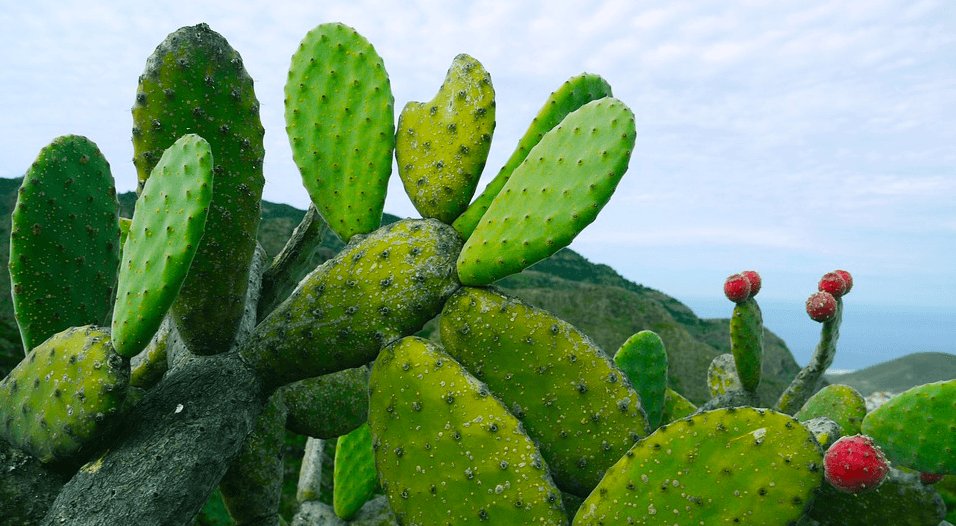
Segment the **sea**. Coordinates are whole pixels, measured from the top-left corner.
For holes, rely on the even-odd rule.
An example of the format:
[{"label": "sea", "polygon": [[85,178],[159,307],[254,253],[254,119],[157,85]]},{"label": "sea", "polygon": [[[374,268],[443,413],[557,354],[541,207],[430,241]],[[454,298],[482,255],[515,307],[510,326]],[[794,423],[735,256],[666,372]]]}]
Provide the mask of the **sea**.
[{"label": "sea", "polygon": [[[896,307],[884,305],[863,305],[847,302],[845,305],[835,359],[829,373],[850,372],[916,352],[939,352],[956,354],[956,308],[944,308]],[[764,325],[784,340],[800,366],[806,364],[819,340],[821,324],[810,320],[802,303],[758,299],[764,321]],[[724,297],[716,298],[678,298],[701,318],[730,318],[733,306]]]}]

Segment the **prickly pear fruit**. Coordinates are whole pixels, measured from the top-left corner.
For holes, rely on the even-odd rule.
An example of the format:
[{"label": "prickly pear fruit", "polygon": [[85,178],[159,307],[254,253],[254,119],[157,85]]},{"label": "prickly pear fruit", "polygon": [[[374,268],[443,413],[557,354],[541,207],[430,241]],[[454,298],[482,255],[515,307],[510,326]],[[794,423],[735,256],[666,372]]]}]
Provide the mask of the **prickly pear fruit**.
[{"label": "prickly pear fruit", "polygon": [[484,285],[518,272],[568,245],[597,215],[610,198],[620,179],[627,169],[636,136],[634,117],[629,108],[618,100],[609,97],[588,103],[567,116],[559,125],[547,132],[528,154],[528,158],[516,169],[486,212],[463,248],[457,264],[460,281],[466,285]]},{"label": "prickly pear fruit", "polygon": [[840,297],[845,294],[847,290],[847,286],[846,282],[840,274],[836,272],[830,272],[823,275],[818,284],[818,291],[827,292],[836,297]]},{"label": "prickly pear fruit", "polygon": [[826,322],[834,319],[837,309],[837,302],[834,296],[828,292],[824,291],[820,291],[810,295],[806,302],[806,311],[810,318],[818,322]]},{"label": "prickly pear fruit", "polygon": [[588,337],[566,322],[549,313],[492,290],[464,287],[449,298],[440,318],[441,337],[447,352],[487,386],[523,424],[528,433],[538,444],[556,482],[562,490],[585,496],[599,481],[604,472],[639,438],[648,434],[648,426],[639,398],[626,378]]},{"label": "prickly pear fruit", "polygon": [[850,386],[838,384],[833,384],[825,387],[812,396],[794,416],[802,422],[819,417],[827,417],[841,425],[843,435],[851,435],[860,434],[862,420],[866,415],[866,402],[860,393]]},{"label": "prickly pear fruit", "polygon": [[748,281],[750,285],[750,290],[749,297],[752,298],[756,296],[759,292],[762,286],[762,279],[757,271],[751,270],[747,270],[740,272]]},{"label": "prickly pear fruit", "polygon": [[298,288],[259,325],[240,351],[243,358],[255,368],[268,385],[279,386],[295,381],[360,366],[374,360],[382,345],[418,330],[439,312],[448,296],[459,287],[454,265],[461,243],[454,229],[436,220],[404,220],[386,226],[369,235],[354,239],[345,249],[307,276]]},{"label": "prickly pear fruit", "polygon": [[489,74],[477,60],[465,54],[460,54],[455,58],[437,95],[427,103],[409,102],[402,111],[399,119],[395,151],[398,169],[406,192],[418,211],[426,218],[435,218],[450,225],[466,209],[474,193],[490,149],[495,123],[495,108],[494,91]]},{"label": "prickly pear fruit", "polygon": [[679,393],[668,387],[665,393],[665,402],[661,422],[667,424],[679,419],[692,415],[698,409],[695,405],[684,397]]},{"label": "prickly pear fruit", "polygon": [[369,42],[352,28],[339,23],[328,23],[317,26],[304,37],[292,59],[285,89],[285,110],[286,128],[293,155],[311,199],[332,230],[346,243],[353,235],[369,233],[380,226],[395,142],[393,98],[388,76],[381,58]]},{"label": "prickly pear fruit", "polygon": [[141,191],[123,252],[111,330],[113,346],[121,356],[132,357],[144,349],[159,327],[180,289],[203,237],[208,210],[213,193],[213,160],[209,143],[197,135],[188,134],[178,140],[166,150]]},{"label": "prickly pear fruit", "polygon": [[489,521],[493,524],[566,524],[561,498],[533,441],[525,434],[519,421],[477,380],[439,347],[419,338],[407,337],[386,347],[374,364],[369,385],[370,407],[369,418],[377,467],[383,488],[395,513],[403,524],[464,524],[469,522]]},{"label": "prickly pear fruit", "polygon": [[707,379],[708,390],[712,398],[734,391],[740,391],[742,387],[732,355],[728,353],[716,356],[712,361],[708,368]]},{"label": "prickly pear fruit", "polygon": [[893,462],[920,471],[935,473],[956,474],[956,395],[956,379],[917,386],[896,396],[866,416],[861,426],[862,432],[873,438]]},{"label": "prickly pear fruit", "polygon": [[748,299],[751,294],[751,284],[749,279],[743,275],[738,273],[727,277],[724,284],[724,292],[726,297],[731,301],[735,303],[740,303]]},{"label": "prickly pear fruit", "polygon": [[889,471],[889,466],[883,452],[873,442],[870,438],[864,435],[843,436],[829,447],[824,457],[825,478],[836,489],[849,493],[858,493],[879,486]]},{"label": "prickly pear fruit", "polygon": [[191,352],[206,355],[228,351],[233,343],[243,312],[251,260],[255,249],[263,184],[263,130],[252,80],[244,69],[241,57],[222,36],[203,24],[173,31],[153,52],[140,79],[133,111],[133,131],[134,161],[142,189],[164,151],[183,135],[194,132],[209,142],[214,160],[215,190],[208,214],[205,233],[181,290],[173,305],[172,310],[179,334]]},{"label": "prickly pear fruit", "polygon": [[843,492],[834,488],[828,484],[823,485],[808,512],[808,516],[822,526],[944,526],[939,522],[944,518],[945,508],[941,498],[931,489],[920,484],[915,475],[890,468],[890,472],[879,487],[857,494]]},{"label": "prickly pear fruit", "polygon": [[574,526],[624,524],[664,525],[681,524],[788,524],[799,519],[821,481],[821,453],[812,435],[789,416],[769,410],[738,408],[704,412],[662,427],[636,444],[608,471],[599,485],[584,502],[574,519]]},{"label": "prickly pear fruit", "polygon": [[638,394],[651,429],[655,429],[660,425],[667,385],[668,364],[666,351],[662,340],[657,334],[651,331],[645,330],[637,333],[630,337],[620,348],[614,356],[614,361],[617,366],[627,377]]},{"label": "prickly pear fruit", "polygon": [[53,336],[30,352],[10,374],[0,382],[0,428],[0,436],[12,445],[29,453],[44,463],[72,460],[97,441],[120,410],[126,396],[129,378],[129,364],[112,349],[109,333],[98,327],[86,326],[66,330]]},{"label": "prickly pear fruit", "polygon": [[604,79],[599,76],[585,73],[569,79],[557,90],[551,94],[534,119],[528,129],[520,140],[516,149],[496,176],[468,208],[452,223],[463,239],[469,238],[485,212],[515,170],[526,158],[533,147],[542,139],[545,134],[559,124],[566,116],[589,102],[612,95],[610,87]]},{"label": "prickly pear fruit", "polygon": [[941,481],[945,475],[941,474],[921,472],[919,476],[921,483],[925,485],[932,485],[937,483]]},{"label": "prickly pear fruit", "polygon": [[368,396],[367,392],[369,371],[368,367],[362,366],[295,382],[283,388],[285,404],[288,410],[286,428],[298,434],[321,439],[332,439],[349,433],[367,421],[368,405]]},{"label": "prickly pear fruit", "polygon": [[367,423],[347,434],[338,438],[335,450],[333,507],[336,515],[343,519],[351,519],[373,495],[378,485],[371,431]]},{"label": "prickly pear fruit", "polygon": [[852,276],[848,271],[844,270],[835,270],[834,272],[839,275],[843,279],[846,286],[843,295],[847,294],[851,291],[853,284],[853,280]]},{"label": "prickly pear fruit", "polygon": [[23,179],[12,216],[10,251],[10,271],[14,311],[26,353],[53,335],[71,327],[103,323],[108,319],[119,260],[120,238],[115,188],[109,165],[95,144],[86,137],[71,135],[58,138],[43,148]]}]

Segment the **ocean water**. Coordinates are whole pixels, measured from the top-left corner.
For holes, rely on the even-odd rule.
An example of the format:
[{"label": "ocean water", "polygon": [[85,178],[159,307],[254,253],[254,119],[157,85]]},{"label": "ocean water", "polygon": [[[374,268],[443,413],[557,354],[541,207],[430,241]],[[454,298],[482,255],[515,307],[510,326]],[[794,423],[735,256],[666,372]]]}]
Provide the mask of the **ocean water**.
[{"label": "ocean water", "polygon": [[[940,352],[956,354],[956,309],[900,307],[880,305],[858,305],[848,296],[844,303],[844,311],[836,357],[830,371],[860,369],[915,352]],[[803,302],[763,301],[758,295],[758,302],[762,310],[765,326],[783,339],[800,365],[806,364],[819,340],[820,324],[809,319],[805,312]],[[722,298],[679,298],[701,318],[726,318],[731,315],[733,306],[729,301]]]}]

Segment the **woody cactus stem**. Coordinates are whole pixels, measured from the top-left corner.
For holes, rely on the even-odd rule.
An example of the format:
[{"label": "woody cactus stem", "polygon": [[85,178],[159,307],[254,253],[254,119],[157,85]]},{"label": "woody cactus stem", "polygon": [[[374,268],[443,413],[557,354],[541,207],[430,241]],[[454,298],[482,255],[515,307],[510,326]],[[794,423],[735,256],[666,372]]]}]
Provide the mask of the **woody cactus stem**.
[{"label": "woody cactus stem", "polygon": [[841,298],[836,297],[837,306],[834,316],[822,324],[820,340],[810,361],[805,367],[801,369],[789,386],[781,395],[776,404],[775,409],[781,412],[792,415],[796,413],[816,390],[824,373],[831,365],[835,355],[843,307]]}]

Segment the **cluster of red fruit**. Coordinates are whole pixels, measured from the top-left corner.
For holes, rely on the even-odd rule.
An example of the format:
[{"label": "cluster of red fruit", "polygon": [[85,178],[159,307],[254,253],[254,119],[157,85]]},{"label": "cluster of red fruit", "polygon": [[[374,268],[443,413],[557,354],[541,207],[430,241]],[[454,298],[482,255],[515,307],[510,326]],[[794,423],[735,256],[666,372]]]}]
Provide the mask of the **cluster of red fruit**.
[{"label": "cluster of red fruit", "polygon": [[[835,270],[824,275],[819,282],[818,291],[810,296],[806,302],[806,310],[811,319],[820,322],[830,321],[835,316],[837,308],[837,299],[850,291],[853,285],[853,280],[851,274],[844,270]],[[724,282],[724,292],[727,298],[735,303],[741,303],[754,297],[759,291],[761,287],[761,279],[758,273],[752,270],[748,270],[729,276]]]}]

